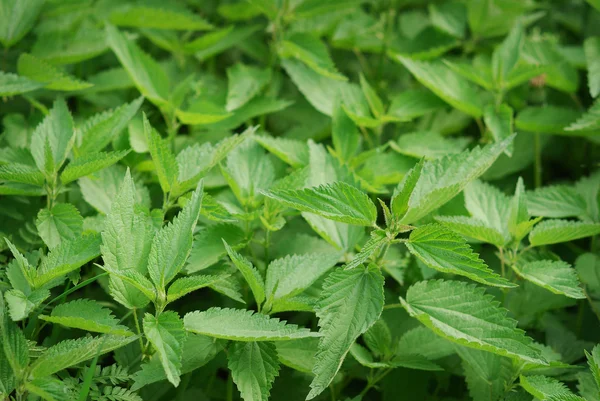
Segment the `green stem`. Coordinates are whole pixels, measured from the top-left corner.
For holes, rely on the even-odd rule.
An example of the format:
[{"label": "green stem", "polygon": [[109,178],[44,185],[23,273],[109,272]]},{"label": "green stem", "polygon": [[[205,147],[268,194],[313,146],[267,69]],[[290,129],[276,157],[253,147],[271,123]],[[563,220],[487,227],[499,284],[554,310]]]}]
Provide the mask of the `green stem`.
[{"label": "green stem", "polygon": [[270,261],[269,256],[270,243],[271,231],[267,229],[265,235],[265,264],[268,265]]},{"label": "green stem", "polygon": [[365,396],[371,388],[372,388],[381,380],[388,374],[393,370],[389,368],[385,370],[380,374],[371,380],[369,380],[367,384],[364,389],[363,389],[359,395],[359,399]]},{"label": "green stem", "polygon": [[535,173],[534,180],[535,184],[535,188],[538,188],[542,186],[542,159],[541,138],[539,133],[534,133],[534,144],[535,158],[534,165]]},{"label": "green stem", "polygon": [[501,273],[502,277],[505,277],[505,269],[504,252],[503,247],[499,247],[498,249],[499,249],[501,265]]},{"label": "green stem", "polygon": [[398,303],[394,303],[392,304],[388,304],[383,307],[384,310],[393,309],[398,309],[403,308],[402,304]]},{"label": "green stem", "polygon": [[140,346],[141,352],[143,355],[145,351],[143,342],[142,337],[142,335],[137,314],[137,308],[133,308],[133,316],[137,333],[139,337],[140,338],[138,338]]}]

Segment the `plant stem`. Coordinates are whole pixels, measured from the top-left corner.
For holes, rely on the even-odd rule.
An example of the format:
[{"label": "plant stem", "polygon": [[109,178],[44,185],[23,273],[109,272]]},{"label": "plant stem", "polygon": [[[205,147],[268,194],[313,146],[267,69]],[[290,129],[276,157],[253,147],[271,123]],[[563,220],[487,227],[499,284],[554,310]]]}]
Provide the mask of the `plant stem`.
[{"label": "plant stem", "polygon": [[535,176],[534,175],[535,188],[538,188],[542,186],[542,169],[541,138],[539,133],[534,133],[534,144],[535,158],[534,162]]},{"label": "plant stem", "polygon": [[365,396],[371,388],[372,388],[381,380],[388,374],[393,370],[389,368],[385,370],[380,374],[368,382],[364,389],[363,389],[359,395],[359,399]]},{"label": "plant stem", "polygon": [[265,258],[265,264],[268,265],[270,261],[269,257],[270,239],[271,235],[271,231],[267,229],[265,235]]},{"label": "plant stem", "polygon": [[501,273],[502,277],[505,277],[505,269],[504,252],[503,247],[499,247],[498,249],[499,249],[501,265]]},{"label": "plant stem", "polygon": [[139,337],[138,339],[140,344],[141,353],[144,354],[145,351],[143,342],[142,337],[141,331],[137,314],[137,308],[134,308],[133,311],[133,316],[136,328],[137,333]]},{"label": "plant stem", "polygon": [[384,310],[392,309],[396,309],[403,308],[402,304],[398,303],[394,303],[392,304],[388,304],[383,307]]}]

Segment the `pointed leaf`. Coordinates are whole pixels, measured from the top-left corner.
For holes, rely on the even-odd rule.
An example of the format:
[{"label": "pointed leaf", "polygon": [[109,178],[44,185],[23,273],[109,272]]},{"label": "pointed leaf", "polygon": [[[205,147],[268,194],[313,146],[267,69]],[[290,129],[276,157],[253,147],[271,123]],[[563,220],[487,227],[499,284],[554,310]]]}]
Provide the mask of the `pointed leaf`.
[{"label": "pointed leaf", "polygon": [[237,342],[233,344],[228,357],[228,367],[231,372],[233,380],[241,394],[243,401],[268,401],[271,387],[279,371],[279,364],[277,352],[274,344],[269,342]]},{"label": "pointed leaf", "polygon": [[562,261],[542,260],[526,263],[521,266],[518,264],[512,266],[516,273],[525,279],[554,293],[564,295],[571,298],[582,299],[586,297],[580,285],[576,271],[567,263]]},{"label": "pointed leaf", "polygon": [[77,158],[70,162],[60,175],[61,183],[67,184],[80,178],[86,176],[115,164],[129,153],[128,149],[123,151],[90,153]]},{"label": "pointed leaf", "polygon": [[182,366],[183,347],[186,337],[186,333],[184,329],[183,322],[179,317],[177,313],[172,311],[162,312],[157,318],[148,313],[144,316],[143,327],[145,335],[156,350],[165,372],[168,379],[176,388],[179,384]]},{"label": "pointed leaf", "polygon": [[64,240],[72,240],[81,235],[83,231],[83,219],[76,207],[71,204],[58,203],[53,206],[51,210],[45,209],[41,209],[36,220],[36,225],[39,234],[50,249],[54,248]]},{"label": "pointed leaf", "polygon": [[226,109],[229,112],[239,108],[245,104],[260,92],[268,83],[271,77],[271,71],[267,69],[261,69],[243,64],[238,63],[227,69],[228,85]]},{"label": "pointed leaf", "polygon": [[196,275],[184,277],[177,279],[169,286],[167,294],[167,303],[172,302],[198,289],[210,286],[220,281],[225,280],[229,277],[229,275],[222,274],[218,275]]},{"label": "pointed leaf", "polygon": [[562,220],[545,220],[535,226],[529,235],[529,240],[532,246],[539,246],[571,241],[600,234],[600,224]]},{"label": "pointed leaf", "polygon": [[265,286],[264,281],[259,271],[253,266],[251,262],[230,247],[225,240],[222,240],[228,255],[233,263],[242,274],[242,275],[248,284],[253,294],[255,300],[258,305],[261,305],[265,299]]},{"label": "pointed leaf", "polygon": [[564,401],[586,401],[581,397],[577,396],[570,391],[569,388],[559,381],[553,378],[537,375],[539,376],[520,376],[520,384],[526,391],[537,399],[544,401],[546,400],[551,401],[559,400]]},{"label": "pointed leaf", "polygon": [[0,96],[11,96],[15,95],[29,92],[43,87],[45,85],[43,83],[37,82],[26,77],[11,73],[0,71]]}]

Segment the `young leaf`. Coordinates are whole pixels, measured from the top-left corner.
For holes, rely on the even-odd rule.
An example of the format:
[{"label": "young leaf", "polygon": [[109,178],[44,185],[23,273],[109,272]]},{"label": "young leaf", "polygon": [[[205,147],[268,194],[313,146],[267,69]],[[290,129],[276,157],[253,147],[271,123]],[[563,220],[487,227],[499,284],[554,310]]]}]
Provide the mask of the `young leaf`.
[{"label": "young leaf", "polygon": [[280,202],[289,207],[297,209],[304,212],[310,212],[332,220],[346,223],[367,226],[371,226],[376,223],[377,215],[377,209],[367,195],[349,184],[340,181],[329,185],[325,185],[301,190],[286,190],[282,189],[265,192],[265,195]]},{"label": "young leaf", "polygon": [[410,252],[428,266],[441,272],[461,275],[483,284],[500,287],[510,288],[517,286],[505,279],[486,266],[485,262],[478,257],[466,243],[464,239],[440,225],[426,225],[412,231],[406,245]]},{"label": "young leaf", "polygon": [[44,173],[34,166],[27,165],[16,163],[13,163],[0,166],[0,180],[4,180],[19,183],[26,184],[43,187],[45,179]]},{"label": "young leaf", "polygon": [[410,315],[418,320],[437,334],[449,340],[465,346],[535,363],[546,364],[538,349],[532,346],[532,340],[521,330],[516,328],[516,321],[506,316],[507,311],[499,306],[492,296],[484,294],[484,289],[463,282],[435,280],[418,282],[409,288],[405,299],[400,298],[401,302]]},{"label": "young leaf", "polygon": [[279,362],[276,348],[274,344],[269,342],[239,342],[233,343],[228,355],[228,367],[231,372],[233,380],[241,394],[243,401],[268,401],[270,390],[275,379],[279,371]]},{"label": "young leaf", "polygon": [[219,274],[221,275],[196,275],[179,278],[170,285],[167,292],[167,303],[172,302],[184,296],[193,291],[210,286],[220,281],[227,279],[230,275]]},{"label": "young leaf", "polygon": [[492,56],[492,68],[493,74],[497,87],[503,87],[505,79],[515,67],[519,59],[521,49],[523,42],[523,27],[521,23],[516,22],[510,32],[501,45],[496,48]]},{"label": "young leaf", "polygon": [[571,241],[600,234],[600,224],[562,220],[545,220],[535,226],[529,235],[529,240],[532,246],[539,246]]},{"label": "young leaf", "polygon": [[299,338],[319,336],[319,333],[312,332],[308,329],[299,327],[280,320],[246,310],[213,307],[205,311],[197,311],[186,314],[184,318],[185,329],[190,332],[220,338],[237,341],[281,341]]},{"label": "young leaf", "polygon": [[[377,321],[383,309],[384,300],[383,291],[384,279],[376,266],[372,265],[364,269],[343,270],[339,269],[333,272],[326,278],[323,289],[316,307],[322,337],[315,358],[315,364],[312,370],[315,376],[310,386],[311,390],[306,399],[315,398],[327,388],[336,375],[350,348],[356,339]],[[370,302],[363,302],[366,298]]]},{"label": "young leaf", "polygon": [[170,144],[164,139],[158,133],[150,124],[145,114],[143,119],[144,131],[148,145],[154,164],[160,185],[164,193],[168,193],[176,185],[178,174],[179,174],[177,161],[171,150]]},{"label": "young leaf", "polygon": [[332,119],[332,141],[338,156],[345,162],[349,161],[354,157],[360,146],[361,142],[360,134],[354,122],[348,116],[342,107],[341,101],[338,101],[334,107]]},{"label": "young leaf", "polygon": [[45,209],[41,209],[38,214],[36,221],[36,225],[39,235],[50,249],[54,248],[64,240],[71,240],[81,235],[83,231],[83,219],[76,207],[71,204],[62,203],[58,203],[53,206],[51,210]]},{"label": "young leaf", "polygon": [[137,336],[131,336],[125,337],[121,336],[103,335],[105,336],[80,338],[75,340],[66,340],[50,347],[31,365],[31,375],[37,378],[47,376],[95,357],[119,348],[137,340]]},{"label": "young leaf", "polygon": [[[492,105],[487,106],[484,110],[483,118],[485,123],[493,137],[495,142],[501,142],[513,133],[513,111],[511,107],[505,104],[502,104],[496,108]],[[505,154],[509,157],[512,157],[513,147],[513,143],[510,143],[505,150]]]},{"label": "young leaf", "polygon": [[468,138],[448,138],[436,132],[430,131],[420,131],[403,134],[399,137],[397,141],[391,141],[390,145],[395,151],[405,155],[417,158],[436,159],[447,155],[458,154],[465,149],[469,142]]},{"label": "young leaf", "polygon": [[587,65],[588,84],[590,95],[594,98],[600,94],[600,80],[599,76],[600,72],[600,37],[590,37],[584,40],[584,48]]},{"label": "young leaf", "polygon": [[110,14],[110,22],[116,25],[121,26],[158,29],[195,31],[196,30],[208,30],[212,28],[212,25],[198,15],[189,10],[178,8],[171,8],[164,4],[164,7],[158,6],[153,6],[128,4],[117,8]]},{"label": "young leaf", "polygon": [[294,33],[289,35],[280,43],[279,54],[282,58],[295,58],[303,63],[317,73],[331,79],[340,80],[345,81],[347,78],[338,72],[329,54],[326,46],[316,37],[307,33]]},{"label": "young leaf", "polygon": [[516,273],[525,279],[554,293],[564,295],[571,298],[580,299],[586,298],[580,286],[579,280],[576,272],[568,263],[561,261],[542,260],[526,263],[521,266],[518,264],[512,266]]},{"label": "young leaf", "polygon": [[155,234],[148,258],[148,269],[149,275],[159,292],[164,294],[167,284],[174,279],[177,274],[181,271],[191,251],[192,247],[193,234],[200,212],[202,202],[203,190],[203,181],[200,181],[190,200],[180,213],[173,219],[174,220]]},{"label": "young leaf", "polygon": [[258,94],[268,83],[271,77],[271,71],[267,69],[261,69],[243,64],[238,63],[227,69],[228,85],[226,108],[228,112],[238,109]]},{"label": "young leaf", "polygon": [[423,116],[446,107],[446,103],[430,91],[426,90],[411,90],[409,89],[398,94],[392,97],[387,115],[402,122],[407,122],[419,117]]},{"label": "young leaf", "polygon": [[44,86],[44,84],[30,79],[26,77],[6,72],[0,71],[0,96],[11,96],[15,95],[29,92],[40,88]]},{"label": "young leaf", "polygon": [[231,246],[236,249],[245,242],[246,237],[244,231],[235,224],[227,223],[206,226],[195,236],[191,252],[185,269],[188,274],[194,273],[207,268],[214,264],[227,254],[223,241],[224,240]]},{"label": "young leaf", "polygon": [[17,68],[19,75],[26,77],[30,79],[44,84],[45,89],[61,91],[75,91],[90,88],[92,84],[78,79],[72,76],[66,74],[47,62],[32,55],[27,53],[22,53],[18,59]]},{"label": "young leaf", "polygon": [[225,240],[222,240],[228,255],[233,263],[242,274],[249,286],[258,305],[261,305],[265,299],[265,286],[264,281],[259,271],[253,266],[251,262],[230,247]]},{"label": "young leaf", "polygon": [[306,166],[309,158],[308,151],[308,147],[306,143],[302,141],[280,137],[273,137],[265,135],[259,135],[252,138],[267,150],[279,158],[293,167],[298,168]]},{"label": "young leaf", "polygon": [[537,216],[541,216],[553,218],[561,218],[575,216],[573,217],[585,216],[587,212],[585,199],[581,196],[575,188],[563,185],[558,185],[554,186],[549,186],[536,189],[527,193],[527,208],[530,214]]},{"label": "young leaf", "polygon": [[106,34],[109,45],[133,81],[140,92],[151,101],[160,107],[164,107],[167,103],[169,88],[169,79],[167,75],[160,65],[134,43],[130,41],[114,27],[107,23],[106,28]]},{"label": "young leaf", "polygon": [[148,313],[144,316],[143,327],[145,335],[156,350],[167,377],[169,381],[176,387],[179,385],[182,365],[183,348],[186,337],[183,322],[179,317],[177,313],[172,311],[162,312],[157,318]]},{"label": "young leaf", "polygon": [[526,376],[520,375],[520,384],[526,391],[537,399],[544,401],[562,400],[565,401],[586,401],[581,397],[579,397],[574,394],[562,383],[556,379],[544,376]]},{"label": "young leaf", "polygon": [[600,346],[596,345],[591,352],[585,351],[586,356],[590,370],[596,383],[598,389],[600,389]]},{"label": "young leaf", "polygon": [[17,324],[10,319],[7,313],[3,297],[0,297],[0,333],[2,352],[0,356],[6,359],[16,378],[21,378],[29,364],[30,359],[28,342],[22,331],[18,328]]},{"label": "young leaf", "polygon": [[506,387],[510,384],[515,373],[511,359],[488,352],[482,351],[460,346],[456,346],[456,350],[462,360],[469,392],[474,401],[479,401],[502,400],[506,391]]},{"label": "young leaf", "polygon": [[119,325],[119,321],[114,317],[109,309],[103,307],[95,301],[87,299],[79,299],[77,300],[61,304],[54,308],[50,316],[46,315],[39,315],[40,319],[68,327],[94,332],[111,334],[119,336],[130,336],[134,334],[125,326]]},{"label": "young leaf", "polygon": [[116,151],[114,152],[106,152],[90,153],[77,158],[70,162],[60,175],[61,183],[67,184],[80,178],[91,174],[95,172],[111,166],[115,164],[129,153],[129,151]]},{"label": "young leaf", "polygon": [[515,121],[516,129],[537,133],[568,135],[577,135],[576,132],[566,130],[567,127],[572,126],[580,116],[580,112],[574,109],[549,105],[538,107],[527,107],[519,112]]}]

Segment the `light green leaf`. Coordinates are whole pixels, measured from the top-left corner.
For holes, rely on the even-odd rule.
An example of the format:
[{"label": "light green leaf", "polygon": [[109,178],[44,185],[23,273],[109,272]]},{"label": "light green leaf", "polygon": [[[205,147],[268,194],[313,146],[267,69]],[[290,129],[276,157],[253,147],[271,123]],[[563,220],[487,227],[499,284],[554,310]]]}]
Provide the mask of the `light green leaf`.
[{"label": "light green leaf", "polygon": [[161,313],[157,318],[150,314],[146,313],[143,320],[143,329],[146,336],[156,351],[169,381],[176,387],[179,385],[182,366],[183,347],[186,338],[186,334],[183,323],[176,312],[170,311]]},{"label": "light green leaf", "polygon": [[391,148],[402,154],[418,158],[435,159],[448,155],[461,153],[471,141],[467,138],[462,137],[458,138],[445,137],[436,132],[430,131],[423,131],[421,132],[414,132],[402,134],[397,141],[390,141]]},{"label": "light green leaf", "polygon": [[592,350],[591,353],[586,350],[585,353],[588,363],[589,367],[597,386],[597,389],[600,389],[600,345],[596,345]]},{"label": "light green leaf", "polygon": [[66,340],[48,348],[43,353],[31,366],[31,375],[36,378],[48,376],[52,374],[85,361],[93,358],[97,355],[101,355],[119,348],[137,340],[137,336],[132,336],[124,337],[120,336],[104,335],[105,336],[80,338],[75,340]]},{"label": "light green leaf", "polygon": [[506,316],[507,311],[499,306],[492,296],[484,294],[484,289],[463,282],[451,281],[431,280],[418,282],[409,288],[405,299],[400,298],[401,302],[410,315],[416,318],[437,334],[449,340],[468,347],[490,352],[500,355],[537,363],[546,364],[538,349],[533,347],[531,338],[527,337],[523,331],[516,328],[516,321]]},{"label": "light green leaf", "polygon": [[203,35],[186,44],[184,48],[188,52],[193,53],[196,58],[201,61],[208,59],[242,42],[251,35],[263,27],[259,25],[252,25],[237,27],[232,25],[225,28],[213,31]]},{"label": "light green leaf", "polygon": [[0,71],[0,96],[11,96],[15,95],[29,92],[40,88],[44,86],[43,84],[30,79],[26,77],[11,73]]},{"label": "light green leaf", "polygon": [[580,132],[585,135],[588,131],[595,131],[600,129],[600,100],[596,100],[592,106],[582,115],[564,129],[567,132],[575,131]]},{"label": "light green leaf", "polygon": [[172,152],[170,144],[167,139],[163,139],[160,135],[150,124],[144,113],[143,123],[144,127],[144,131],[147,141],[150,153],[152,157],[160,185],[164,193],[169,193],[175,184],[179,173],[178,170],[178,165],[175,156]]},{"label": "light green leaf", "polygon": [[585,216],[587,212],[585,199],[579,194],[575,188],[564,185],[554,185],[535,189],[534,191],[527,192],[527,208],[530,214],[537,216],[541,216],[555,218],[574,217]]},{"label": "light green leaf", "polygon": [[469,390],[469,392],[474,401],[490,401],[503,400],[507,388],[512,382],[515,371],[512,362],[509,358],[504,357],[488,352],[460,346],[456,346],[456,349],[463,362],[463,368],[465,372],[465,377]]},{"label": "light green leaf", "polygon": [[192,125],[206,125],[216,123],[226,119],[232,115],[232,113],[228,112],[221,106],[215,104],[201,97],[196,100],[191,102],[185,110],[177,109],[176,112],[177,117],[182,123]]},{"label": "light green leaf", "polygon": [[510,240],[509,234],[500,232],[486,223],[473,217],[459,216],[435,216],[435,220],[456,233],[464,237],[492,244],[501,247],[505,246]]},{"label": "light green leaf", "polygon": [[470,83],[457,74],[440,62],[425,62],[412,60],[406,57],[397,55],[393,58],[404,65],[415,77],[418,81],[442,99],[452,106],[474,117],[480,117],[483,111],[482,106],[483,102],[480,100],[479,93],[472,87]]},{"label": "light green leaf", "polygon": [[377,256],[377,253],[380,249],[386,242],[388,243],[389,239],[386,234],[383,230],[376,229],[371,232],[369,240],[363,245],[359,253],[355,255],[351,261],[345,265],[345,269],[352,269],[361,265],[367,262],[372,255]]},{"label": "light green leaf", "polygon": [[240,63],[236,63],[235,65],[227,69],[228,86],[226,106],[226,110],[230,112],[241,107],[254,97],[261,92],[264,87],[268,84],[271,78],[271,70],[267,69],[261,69]]},{"label": "light green leaf", "polygon": [[430,371],[442,371],[443,369],[438,365],[430,361],[423,356],[417,354],[407,355],[403,355],[387,361],[375,361],[372,354],[365,348],[357,343],[354,343],[350,349],[350,354],[363,366],[370,368],[379,369],[377,368],[385,369],[401,367],[411,369]]},{"label": "light green leaf", "polygon": [[24,292],[16,289],[10,289],[4,294],[11,318],[14,321],[20,321],[25,319],[49,297],[50,293],[48,290],[40,289],[32,291],[28,291]]},{"label": "light green leaf", "polygon": [[340,80],[346,80],[347,78],[338,72],[329,54],[326,46],[318,38],[306,33],[294,33],[289,35],[282,41],[278,50],[279,54],[282,58],[295,58],[319,74],[331,79]]},{"label": "light green leaf", "polygon": [[267,401],[273,383],[279,371],[279,362],[276,348],[273,343],[265,342],[239,342],[233,343],[228,355],[228,367],[231,372],[233,380],[241,394],[243,401]]},{"label": "light green leaf", "polygon": [[265,192],[265,195],[282,203],[287,206],[306,212],[314,213],[332,220],[346,223],[367,226],[371,226],[375,224],[377,217],[377,211],[376,207],[369,198],[367,194],[344,182],[340,181],[332,184],[298,190],[286,190],[282,189]]},{"label": "light green leaf", "polygon": [[0,4],[0,41],[6,49],[19,41],[31,29],[32,29],[44,3],[44,0],[3,0]]},{"label": "light green leaf", "polygon": [[522,264],[524,265],[517,264],[512,266],[513,270],[522,277],[527,280],[556,294],[564,295],[571,298],[582,299],[586,297],[580,285],[576,271],[567,263],[562,261],[542,260]]},{"label": "light green leaf", "polygon": [[202,312],[198,311],[187,313],[184,318],[184,324],[187,331],[212,337],[238,341],[282,341],[299,338],[312,337],[318,337],[320,333],[312,332],[308,329],[289,324],[276,318],[271,318],[265,315],[246,310],[214,307]]},{"label": "light green leaf", "polygon": [[25,389],[29,392],[38,396],[47,401],[68,401],[68,396],[69,388],[65,382],[51,377],[39,377],[25,383]]},{"label": "light green leaf", "polygon": [[570,391],[568,387],[556,379],[544,376],[526,376],[520,375],[520,385],[530,394],[541,401],[559,401],[557,400],[566,401],[586,401],[581,397],[577,396]]},{"label": "light green leaf", "polygon": [[20,54],[17,64],[17,70],[20,75],[44,84],[45,89],[61,91],[75,91],[90,88],[93,84],[80,80],[61,71],[57,68],[45,61],[27,53]]},{"label": "light green leaf", "polygon": [[332,141],[337,154],[341,159],[341,160],[346,162],[350,160],[354,157],[360,146],[361,142],[361,137],[357,127],[351,118],[348,117],[342,106],[341,101],[338,101],[334,106],[332,118]]},{"label": "light green leaf", "polygon": [[545,220],[535,226],[529,235],[529,240],[532,246],[539,246],[571,241],[600,234],[600,224],[562,220]]},{"label": "light green leaf", "polygon": [[253,266],[251,262],[230,247],[224,239],[223,241],[226,251],[233,263],[242,274],[242,275],[248,284],[253,294],[255,300],[258,305],[261,305],[265,299],[265,286],[264,281],[259,271]]},{"label": "light green leaf", "polygon": [[[501,142],[513,133],[513,111],[511,107],[505,104],[502,104],[496,108],[492,105],[487,106],[484,110],[484,121],[491,134],[495,142]],[[505,150],[505,154],[509,157],[512,157],[513,143],[511,143]]]},{"label": "light green leaf", "polygon": [[268,151],[295,168],[299,168],[307,165],[309,157],[308,154],[308,147],[305,142],[298,140],[281,137],[274,137],[266,135],[259,135],[252,138]]},{"label": "light green leaf", "polygon": [[424,326],[418,326],[403,334],[398,343],[396,349],[396,354],[400,356],[417,354],[425,357],[430,360],[435,360],[455,354],[456,348],[453,343],[439,336]]},{"label": "light green leaf", "polygon": [[464,194],[465,202],[465,206],[474,219],[483,222],[486,226],[491,228],[502,235],[506,239],[504,243],[498,244],[502,247],[509,238],[509,231],[508,229],[511,209],[511,202],[510,198],[496,187],[479,180],[475,180],[465,187]]},{"label": "light green leaf", "polygon": [[142,28],[164,29],[169,30],[185,30],[194,31],[211,29],[212,25],[195,13],[189,10],[179,7],[170,7],[166,2],[162,7],[130,4],[119,7],[110,14],[110,22],[118,26],[122,26]]},{"label": "light green leaf", "polygon": [[284,365],[301,372],[308,373],[310,374],[314,363],[314,357],[318,347],[319,339],[314,337],[307,337],[307,338],[285,341],[275,342],[279,361]]},{"label": "light green leaf", "polygon": [[419,117],[426,115],[435,111],[447,107],[445,102],[428,90],[416,89],[410,89],[401,92],[391,98],[391,103],[387,115],[402,122],[407,122]]},{"label": "light green leaf", "polygon": [[112,313],[109,309],[102,307],[97,301],[86,299],[79,299],[71,302],[64,303],[54,307],[50,316],[46,315],[39,315],[40,319],[68,327],[94,332],[111,334],[121,336],[130,336],[134,334],[125,326],[119,325],[119,321]]},{"label": "light green leaf", "polygon": [[409,172],[395,190],[392,199],[392,211],[402,224],[410,224],[424,217],[453,198],[470,182],[484,173],[513,140],[514,135],[498,143],[488,145],[482,148],[477,147],[472,150],[419,164]]},{"label": "light green leaf", "polygon": [[227,254],[223,241],[224,239],[233,249],[239,249],[245,242],[246,234],[239,226],[229,223],[224,223],[203,227],[194,239],[192,248],[185,271],[189,274],[194,273],[207,268],[214,264]]},{"label": "light green leaf", "polygon": [[200,181],[190,200],[183,209],[173,220],[173,221],[156,233],[154,237],[148,258],[148,271],[151,279],[159,292],[159,296],[166,296],[164,293],[168,283],[173,280],[183,267],[191,251],[194,230],[199,216],[202,202],[203,190],[203,181]]},{"label": "light green leaf", "polygon": [[74,149],[75,154],[79,156],[88,153],[96,153],[103,149],[122,131],[137,112],[144,101],[144,97],[140,97],[130,103],[124,104],[117,108],[99,113],[87,119],[77,130],[77,142]]},{"label": "light green leaf", "polygon": [[72,160],[62,172],[60,176],[61,181],[63,184],[67,184],[80,178],[91,174],[95,172],[111,166],[126,156],[129,152],[129,150],[125,150],[121,151],[107,152],[90,153]]},{"label": "light green leaf", "polygon": [[587,37],[584,42],[584,48],[587,65],[588,85],[590,94],[593,98],[597,97],[600,92],[600,37]]},{"label": "light green leaf", "polygon": [[54,176],[59,168],[64,162],[73,145],[74,137],[73,123],[71,115],[64,100],[60,98],[54,102],[51,111],[36,128],[32,135],[31,140],[30,149],[38,169],[50,177]]},{"label": "light green leaf", "polygon": [[372,113],[377,118],[381,118],[385,112],[385,108],[381,99],[373,88],[366,79],[362,73],[361,73],[359,77],[360,81],[360,85],[363,93],[368,103]]},{"label": "light green leaf", "polygon": [[4,180],[13,182],[43,187],[45,180],[44,173],[34,166],[16,163],[11,163],[0,166],[0,180]]},{"label": "light green leaf", "polygon": [[125,69],[140,92],[152,102],[161,107],[165,106],[167,103],[169,88],[169,80],[168,76],[159,64],[147,54],[140,49],[137,45],[129,40],[113,26],[106,24],[106,30],[107,38],[109,45]]},{"label": "light green leaf", "polygon": [[27,340],[23,333],[18,327],[9,317],[5,307],[4,298],[0,295],[0,337],[2,340],[1,346],[3,351],[0,355],[5,358],[13,372],[15,377],[20,379],[24,373],[25,369],[28,367],[30,358],[29,353],[29,348]]},{"label": "light green leaf", "polygon": [[439,4],[428,4],[428,10],[430,15],[431,23],[437,28],[449,34],[458,38],[463,38],[465,34],[467,22],[466,9],[462,3],[458,2],[447,2]]},{"label": "light green leaf", "polygon": [[494,51],[492,57],[492,73],[497,87],[502,87],[507,77],[515,67],[518,61],[519,61],[521,48],[523,44],[523,27],[521,23],[517,22],[513,26],[507,37],[504,40]]},{"label": "light green leaf", "polygon": [[575,135],[565,129],[574,123],[580,115],[578,111],[573,109],[548,105],[539,107],[528,107],[519,112],[515,121],[516,129],[528,131],[534,133],[571,135]]},{"label": "light green leaf", "polygon": [[[313,369],[315,376],[310,386],[311,390],[306,399],[314,398],[326,389],[334,378],[354,341],[377,321],[383,309],[384,300],[383,291],[384,279],[376,266],[371,265],[365,269],[359,268],[348,270],[335,270],[326,279],[316,309],[319,320],[320,332],[323,336],[320,341]],[[366,298],[370,302],[363,302]]]},{"label": "light green leaf", "polygon": [[225,280],[229,277],[229,275],[221,274],[219,275],[196,275],[179,278],[170,285],[167,292],[167,303],[172,302],[188,294],[189,293],[198,289],[210,286],[220,281]]},{"label": "light green leaf", "polygon": [[516,286],[490,269],[469,246],[464,239],[442,226],[433,224],[420,227],[412,231],[406,245],[411,253],[428,266],[441,272],[465,276],[475,281],[488,285],[508,288]]},{"label": "light green leaf", "polygon": [[54,248],[64,240],[71,240],[81,235],[83,231],[83,219],[76,207],[71,204],[58,203],[53,206],[51,210],[46,209],[41,209],[38,214],[36,221],[36,225],[39,235],[50,249]]}]

